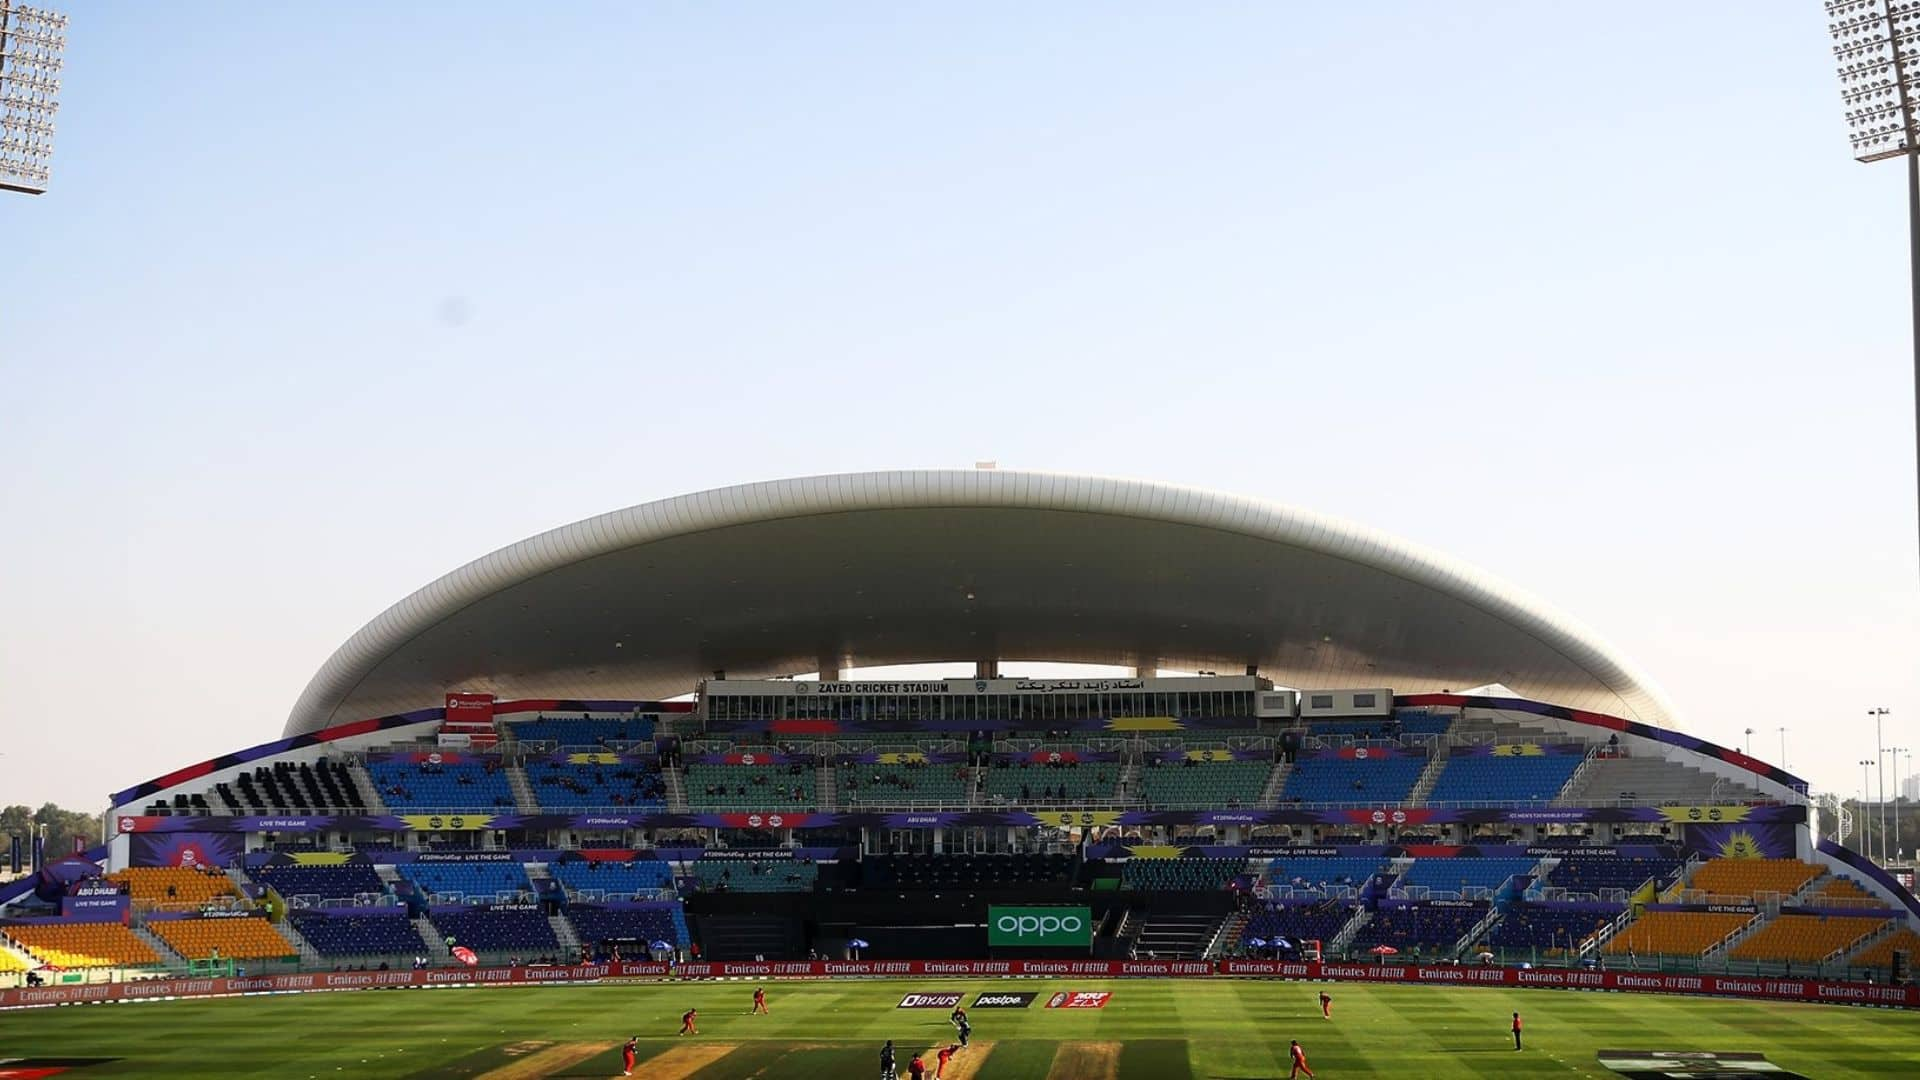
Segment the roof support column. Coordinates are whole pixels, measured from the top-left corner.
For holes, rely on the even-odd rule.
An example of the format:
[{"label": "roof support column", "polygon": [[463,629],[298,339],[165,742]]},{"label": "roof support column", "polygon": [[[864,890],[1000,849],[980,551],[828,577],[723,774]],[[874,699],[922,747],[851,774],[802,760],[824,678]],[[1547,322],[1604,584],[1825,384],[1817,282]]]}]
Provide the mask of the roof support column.
[{"label": "roof support column", "polygon": [[819,680],[823,682],[839,681],[841,677],[841,658],[837,655],[822,654],[818,659],[817,671]]},{"label": "roof support column", "polygon": [[1144,656],[1137,659],[1133,669],[1134,678],[1147,679],[1156,677],[1160,658],[1156,656]]},{"label": "roof support column", "polygon": [[997,658],[982,658],[975,661],[975,679],[999,679],[999,667]]}]

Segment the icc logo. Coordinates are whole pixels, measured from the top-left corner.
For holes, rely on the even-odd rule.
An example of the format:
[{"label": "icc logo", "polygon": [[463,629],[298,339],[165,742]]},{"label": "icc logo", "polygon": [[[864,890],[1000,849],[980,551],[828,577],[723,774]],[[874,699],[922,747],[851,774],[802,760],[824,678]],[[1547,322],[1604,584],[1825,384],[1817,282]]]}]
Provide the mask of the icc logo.
[{"label": "icc logo", "polygon": [[1690,807],[1688,810],[1688,817],[1692,820],[1700,820],[1702,813],[1699,807]]},{"label": "icc logo", "polygon": [[1371,819],[1374,823],[1384,823],[1386,820],[1386,814],[1382,811],[1377,810],[1372,812]]},{"label": "icc logo", "polygon": [[437,816],[432,816],[428,818],[428,826],[432,829],[438,829],[443,826],[443,822],[441,818]]},{"label": "icc logo", "polygon": [[741,763],[745,765],[751,765],[755,764],[755,755],[751,753],[746,753],[741,755]]},{"label": "icc logo", "polygon": [[782,826],[783,822],[783,818],[778,815],[773,815],[768,817],[767,824],[771,827],[777,828]]},{"label": "icc logo", "polygon": [[119,822],[119,827],[121,832],[132,832],[135,828],[135,821],[130,817],[122,817]]},{"label": "icc logo", "polygon": [[449,819],[449,825],[451,828],[458,829],[462,828],[464,823],[464,818],[459,816],[455,816]]},{"label": "icc logo", "polygon": [[1366,759],[1368,756],[1368,749],[1365,747],[1359,747],[1355,749],[1355,759]]},{"label": "icc logo", "polygon": [[437,752],[433,752],[428,754],[426,761],[433,764],[441,764],[443,759],[441,754]]},{"label": "icc logo", "polygon": [[751,827],[759,827],[762,823],[762,819],[760,815],[754,814],[747,817],[747,824]]},{"label": "icc logo", "polygon": [[1396,824],[1403,824],[1406,820],[1406,815],[1404,811],[1396,810],[1391,814],[1391,820]]}]

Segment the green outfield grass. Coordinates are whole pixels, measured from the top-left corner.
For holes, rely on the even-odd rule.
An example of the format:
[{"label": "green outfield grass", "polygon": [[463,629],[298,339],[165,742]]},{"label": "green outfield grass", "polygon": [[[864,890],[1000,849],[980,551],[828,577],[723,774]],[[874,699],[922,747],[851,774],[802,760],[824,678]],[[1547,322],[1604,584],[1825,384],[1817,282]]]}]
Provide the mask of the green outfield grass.
[{"label": "green outfield grass", "polygon": [[[1612,1077],[1594,1061],[1598,1049],[1751,1051],[1815,1080],[1920,1076],[1920,1015],[1886,1010],[1616,994],[1226,980],[1164,981],[891,980],[768,984],[772,1016],[748,1016],[752,983],[633,984],[525,989],[362,992],[59,1008],[0,1013],[0,1057],[112,1057],[116,1061],[74,1069],[70,1080],[133,1076],[321,1078],[606,1077],[619,1075],[618,1044],[631,1034],[643,1037],[638,1076],[667,1080],[781,1080],[876,1076],[878,1046],[891,1037],[906,1056],[952,1039],[945,1009],[895,1009],[905,992],[959,990],[1034,991],[1042,996],[1027,1010],[972,1010],[974,1047],[960,1057],[959,1080],[1246,1080],[1285,1075],[1288,1039],[1300,1039],[1317,1074],[1326,1077]],[[1111,1003],[1099,1010],[1046,1010],[1046,995],[1067,989],[1112,991]],[[1525,1015],[1527,1049],[1512,1051],[1507,1018],[1516,1009]],[[674,1035],[686,1007],[700,1009],[699,1039]],[[1324,987],[1335,997],[1333,1020],[1322,1020],[1314,996]]]}]

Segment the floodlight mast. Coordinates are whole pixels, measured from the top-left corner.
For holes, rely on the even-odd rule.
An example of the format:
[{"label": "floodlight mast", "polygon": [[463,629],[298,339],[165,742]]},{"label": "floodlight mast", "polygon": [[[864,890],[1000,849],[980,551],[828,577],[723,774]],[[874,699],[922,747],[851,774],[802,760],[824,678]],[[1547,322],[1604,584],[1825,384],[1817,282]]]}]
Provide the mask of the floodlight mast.
[{"label": "floodlight mast", "polygon": [[1914,103],[1920,92],[1914,72],[1920,72],[1920,3],[1913,0],[1826,0],[1825,5],[1854,157],[1865,164],[1898,156],[1906,158],[1910,257],[1910,313],[1912,321],[1915,388],[1916,491],[1920,493],[1920,125],[1916,124]]},{"label": "floodlight mast", "polygon": [[29,6],[10,0],[0,0],[0,189],[38,195],[47,190],[63,57],[67,17],[54,11]]}]

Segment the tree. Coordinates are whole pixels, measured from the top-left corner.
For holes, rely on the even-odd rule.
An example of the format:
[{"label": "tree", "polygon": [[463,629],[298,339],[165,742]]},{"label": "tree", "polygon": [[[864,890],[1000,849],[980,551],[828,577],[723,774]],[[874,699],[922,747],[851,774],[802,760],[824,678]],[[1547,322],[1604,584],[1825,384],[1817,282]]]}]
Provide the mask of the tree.
[{"label": "tree", "polygon": [[40,826],[45,825],[46,849],[48,859],[65,857],[73,852],[75,837],[79,839],[84,850],[100,843],[102,822],[100,815],[64,809],[48,802],[37,810],[18,804],[0,809],[0,844],[6,843],[9,836],[20,836],[23,849],[23,858],[31,851],[32,836],[38,835]]}]

